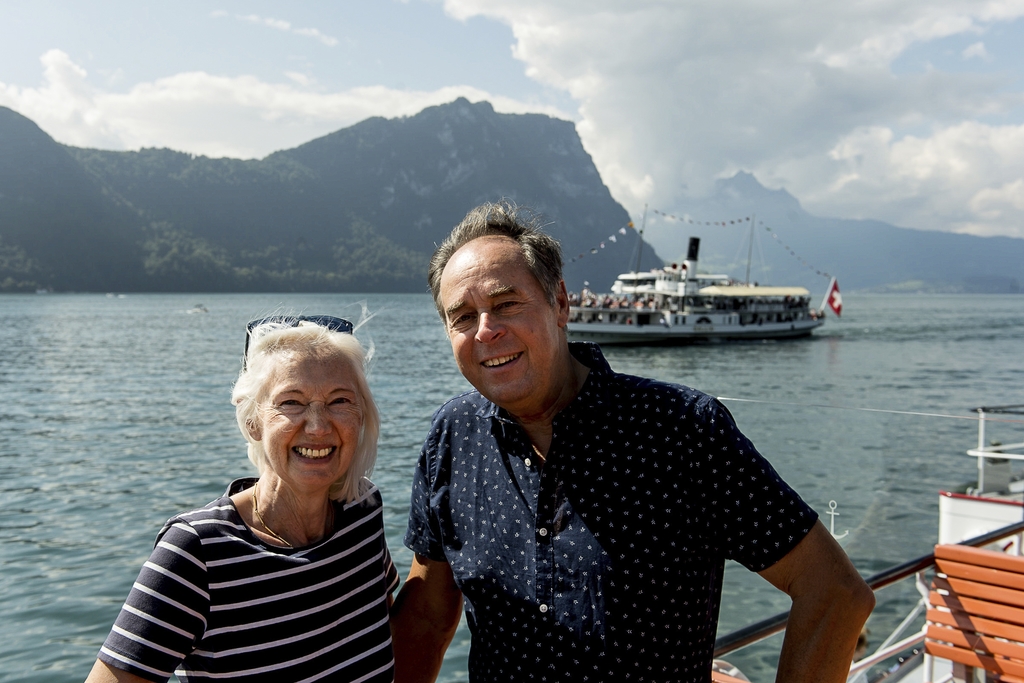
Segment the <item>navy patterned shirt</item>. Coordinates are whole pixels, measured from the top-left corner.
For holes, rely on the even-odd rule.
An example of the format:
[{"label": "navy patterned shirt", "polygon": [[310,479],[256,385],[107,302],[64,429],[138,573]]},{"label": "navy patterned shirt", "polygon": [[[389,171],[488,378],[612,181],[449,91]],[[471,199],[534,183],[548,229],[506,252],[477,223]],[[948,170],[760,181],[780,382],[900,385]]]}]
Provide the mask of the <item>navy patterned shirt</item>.
[{"label": "navy patterned shirt", "polygon": [[449,562],[463,597],[472,639],[468,672],[473,683],[496,681],[675,681],[708,683],[726,558],[758,572],[782,558],[809,532],[817,517],[738,430],[730,414],[716,399],[686,387],[614,373],[596,345],[572,343],[569,349],[591,371],[578,397],[554,418],[552,444],[542,466],[526,434],[508,413],[473,391],[452,399],[437,411],[415,474],[406,546],[429,559]]}]

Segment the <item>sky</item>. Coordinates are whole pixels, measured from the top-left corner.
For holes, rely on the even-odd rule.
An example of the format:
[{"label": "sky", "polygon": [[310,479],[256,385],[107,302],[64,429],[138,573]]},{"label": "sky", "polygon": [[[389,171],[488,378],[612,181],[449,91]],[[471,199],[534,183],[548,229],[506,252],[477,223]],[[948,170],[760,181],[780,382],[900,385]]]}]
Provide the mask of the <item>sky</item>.
[{"label": "sky", "polygon": [[373,116],[401,117],[460,97],[491,102],[499,113],[537,112],[572,121],[614,197],[634,216],[649,207],[681,215],[719,179],[747,170],[768,188],[788,190],[810,212],[823,217],[879,219],[902,227],[1024,238],[1024,0],[842,0],[389,0],[336,0],[332,2],[107,0],[98,2],[0,0],[0,103],[30,118],[60,143],[116,150],[163,147],[215,157],[262,158]]}]

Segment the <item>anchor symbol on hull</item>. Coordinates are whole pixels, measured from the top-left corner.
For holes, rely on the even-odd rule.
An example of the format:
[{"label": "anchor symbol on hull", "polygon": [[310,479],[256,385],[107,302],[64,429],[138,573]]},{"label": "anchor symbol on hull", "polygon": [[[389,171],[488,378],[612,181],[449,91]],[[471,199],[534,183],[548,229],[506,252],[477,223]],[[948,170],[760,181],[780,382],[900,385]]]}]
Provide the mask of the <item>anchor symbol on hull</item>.
[{"label": "anchor symbol on hull", "polygon": [[834,527],[835,517],[840,515],[840,513],[836,512],[837,504],[836,500],[829,500],[829,510],[826,514],[830,515],[830,534],[837,540],[844,538],[849,534],[849,530],[844,531],[841,535],[836,535]]}]

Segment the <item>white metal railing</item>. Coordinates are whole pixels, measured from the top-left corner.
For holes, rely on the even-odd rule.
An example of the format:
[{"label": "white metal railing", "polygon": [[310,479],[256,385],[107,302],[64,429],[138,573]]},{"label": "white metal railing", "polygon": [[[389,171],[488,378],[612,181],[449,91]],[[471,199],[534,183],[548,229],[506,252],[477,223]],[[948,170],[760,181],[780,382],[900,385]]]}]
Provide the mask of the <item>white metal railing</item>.
[{"label": "white metal railing", "polygon": [[871,667],[924,641],[926,631],[924,629],[906,638],[887,647],[880,648],[874,653],[852,664],[849,676],[852,677],[861,672]]},{"label": "white metal railing", "polygon": [[[978,448],[968,450],[967,454],[978,458],[978,479],[977,490],[982,493],[988,490],[988,467],[994,465],[997,460],[1024,460],[1024,454],[1011,452],[1018,449],[1024,448],[1024,442],[1005,444],[994,443],[986,445],[986,420],[990,414],[1024,414],[1024,406],[1020,405],[1010,406],[980,407],[975,409],[978,414]],[[1009,470],[1005,469],[1005,476],[1009,477]],[[1009,467],[1007,462],[1003,467]]]}]

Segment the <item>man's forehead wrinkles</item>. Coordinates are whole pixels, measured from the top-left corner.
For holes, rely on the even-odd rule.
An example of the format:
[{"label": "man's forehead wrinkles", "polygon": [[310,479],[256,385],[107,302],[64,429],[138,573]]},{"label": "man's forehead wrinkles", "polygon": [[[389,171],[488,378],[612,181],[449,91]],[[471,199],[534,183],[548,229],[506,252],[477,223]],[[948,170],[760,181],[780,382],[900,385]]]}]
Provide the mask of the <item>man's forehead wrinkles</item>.
[{"label": "man's forehead wrinkles", "polygon": [[[517,293],[519,291],[514,285],[496,285],[486,291],[486,298],[491,299],[496,298],[504,295]],[[463,308],[469,305],[465,299],[460,299],[445,307],[445,312],[450,315]]]}]

